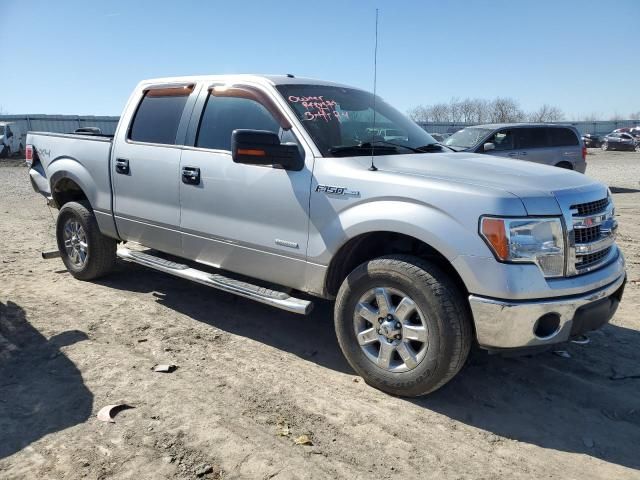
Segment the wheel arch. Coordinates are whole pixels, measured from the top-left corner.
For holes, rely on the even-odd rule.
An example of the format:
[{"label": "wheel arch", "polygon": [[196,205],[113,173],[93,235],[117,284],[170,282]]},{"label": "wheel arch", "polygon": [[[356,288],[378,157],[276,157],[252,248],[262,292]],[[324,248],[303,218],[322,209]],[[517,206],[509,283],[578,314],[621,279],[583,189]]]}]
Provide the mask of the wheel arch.
[{"label": "wheel arch", "polygon": [[341,245],[329,264],[325,278],[324,286],[326,294],[331,297],[335,296],[344,280],[356,267],[365,262],[381,256],[393,254],[406,254],[429,260],[435,263],[450,276],[452,280],[461,291],[465,297],[468,297],[468,289],[459,273],[445,255],[431,245],[413,236],[392,231],[373,231],[363,233],[351,238]]},{"label": "wheel arch", "polygon": [[87,201],[94,210],[98,201],[99,189],[90,171],[76,159],[71,157],[59,157],[48,164],[47,171],[49,180],[51,195],[57,208],[61,208],[64,204],[70,201]]}]

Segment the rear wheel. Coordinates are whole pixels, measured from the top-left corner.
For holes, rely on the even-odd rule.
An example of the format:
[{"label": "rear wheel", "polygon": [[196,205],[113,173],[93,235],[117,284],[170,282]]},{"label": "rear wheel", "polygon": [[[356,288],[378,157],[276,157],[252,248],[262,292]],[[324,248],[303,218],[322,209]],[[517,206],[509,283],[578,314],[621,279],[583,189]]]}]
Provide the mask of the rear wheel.
[{"label": "rear wheel", "polygon": [[462,367],[467,357],[472,339],[471,319],[464,297],[445,272],[434,264],[412,256],[393,255],[366,262],[354,270],[343,283],[338,293],[335,308],[335,327],[340,346],[349,363],[367,383],[388,393],[403,396],[418,396],[432,392],[448,382]]},{"label": "rear wheel", "polygon": [[70,273],[76,278],[82,280],[90,280],[98,278],[108,273],[115,266],[116,256],[116,241],[101,234],[94,215],[88,204],[84,202],[69,202],[62,207],[59,213],[56,227],[57,241],[62,260]]},{"label": "rear wheel", "polygon": [[570,170],[573,170],[573,167],[571,163],[567,162],[561,162],[556,165],[556,167],[557,167]]}]

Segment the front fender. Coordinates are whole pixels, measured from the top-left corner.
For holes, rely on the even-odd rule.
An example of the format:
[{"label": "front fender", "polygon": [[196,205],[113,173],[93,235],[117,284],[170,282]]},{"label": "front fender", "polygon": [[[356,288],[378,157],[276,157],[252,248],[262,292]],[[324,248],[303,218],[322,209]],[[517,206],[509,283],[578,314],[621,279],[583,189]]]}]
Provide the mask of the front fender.
[{"label": "front fender", "polygon": [[362,234],[376,232],[394,232],[415,238],[431,246],[451,262],[460,254],[487,256],[488,249],[477,233],[477,223],[467,226],[451,215],[433,206],[403,198],[361,202],[341,211],[320,230],[311,229],[308,254],[309,261],[322,265],[328,265],[333,257],[347,241]]}]

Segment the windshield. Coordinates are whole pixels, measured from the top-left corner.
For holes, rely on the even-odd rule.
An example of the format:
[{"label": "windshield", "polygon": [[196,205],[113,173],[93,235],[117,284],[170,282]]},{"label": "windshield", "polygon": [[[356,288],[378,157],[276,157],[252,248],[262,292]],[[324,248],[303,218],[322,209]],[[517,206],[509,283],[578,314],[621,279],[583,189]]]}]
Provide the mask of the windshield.
[{"label": "windshield", "polygon": [[467,149],[475,146],[485,137],[493,131],[492,129],[472,128],[465,128],[455,133],[446,139],[445,145],[459,149]]},{"label": "windshield", "polygon": [[[437,142],[419,126],[379,98],[375,96],[375,126],[374,122],[374,95],[360,90],[340,87],[315,85],[279,85],[277,88],[295,113],[324,156],[387,155],[413,153],[424,153],[428,151],[442,151],[442,147],[434,146]],[[433,146],[423,152],[420,148]]]}]

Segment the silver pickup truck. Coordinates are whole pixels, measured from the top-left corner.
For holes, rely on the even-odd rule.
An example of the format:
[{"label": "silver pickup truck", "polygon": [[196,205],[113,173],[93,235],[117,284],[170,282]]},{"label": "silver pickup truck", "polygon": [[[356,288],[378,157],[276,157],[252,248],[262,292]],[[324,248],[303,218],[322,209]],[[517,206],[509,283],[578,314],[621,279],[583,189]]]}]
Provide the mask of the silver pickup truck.
[{"label": "silver pickup truck", "polygon": [[140,82],[128,101],[114,137],[31,132],[26,139],[32,186],[58,208],[57,241],[62,260],[73,277],[86,281],[107,274],[119,258],[297,313],[308,314],[314,296],[335,301],[335,329],[340,346],[349,363],[369,384],[395,395],[413,396],[429,393],[446,383],[463,367],[472,343],[493,351],[545,348],[602,326],[615,314],[626,282],[624,258],[615,243],[614,207],[608,187],[578,173],[527,162],[470,153],[454,153],[378,97],[361,90],[328,82],[284,76],[239,75],[166,78]]}]

